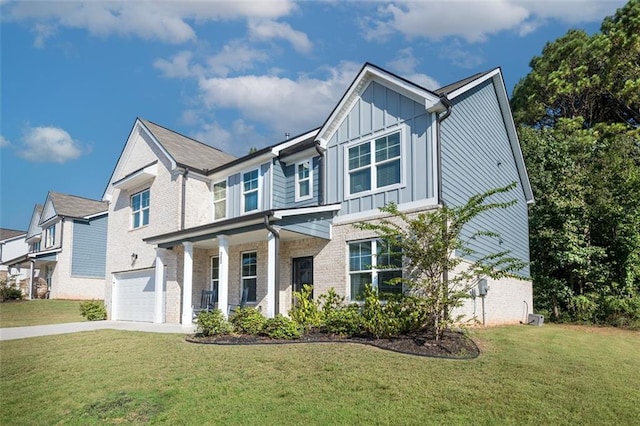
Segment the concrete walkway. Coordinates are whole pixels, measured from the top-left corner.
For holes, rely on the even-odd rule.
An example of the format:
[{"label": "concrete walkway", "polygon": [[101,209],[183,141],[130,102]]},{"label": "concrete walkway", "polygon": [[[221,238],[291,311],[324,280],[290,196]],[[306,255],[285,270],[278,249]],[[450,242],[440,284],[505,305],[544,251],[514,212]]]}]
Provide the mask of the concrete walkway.
[{"label": "concrete walkway", "polygon": [[195,326],[183,326],[179,324],[159,324],[138,322],[118,321],[91,321],[87,322],[81,322],[45,325],[20,327],[0,328],[0,341],[10,340],[41,336],[62,334],[105,329],[136,331],[160,333],[191,334],[195,332]]}]

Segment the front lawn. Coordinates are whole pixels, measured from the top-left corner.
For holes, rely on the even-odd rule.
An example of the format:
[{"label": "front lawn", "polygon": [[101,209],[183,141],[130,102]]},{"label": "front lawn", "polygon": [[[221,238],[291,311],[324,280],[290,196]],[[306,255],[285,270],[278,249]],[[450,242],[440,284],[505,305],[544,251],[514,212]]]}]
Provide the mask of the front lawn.
[{"label": "front lawn", "polygon": [[6,301],[0,304],[0,327],[13,327],[39,325],[73,322],[80,322],[85,320],[80,314],[79,307],[82,301],[62,300],[39,300]]},{"label": "front lawn", "polygon": [[635,424],[640,416],[640,333],[613,329],[546,325],[542,327],[520,326],[490,328],[471,332],[483,353],[475,360],[446,360],[405,355],[357,344],[326,343],[249,346],[221,346],[186,343],[184,336],[109,330],[0,342],[2,365],[0,372],[0,424],[89,424],[136,423],[199,424],[507,424],[614,424],[618,425]]}]

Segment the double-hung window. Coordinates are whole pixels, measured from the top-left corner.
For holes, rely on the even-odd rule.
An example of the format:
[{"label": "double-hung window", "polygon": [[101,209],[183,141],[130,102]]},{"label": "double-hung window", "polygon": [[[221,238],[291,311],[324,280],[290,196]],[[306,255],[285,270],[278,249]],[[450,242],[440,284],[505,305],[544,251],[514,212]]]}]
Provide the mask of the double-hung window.
[{"label": "double-hung window", "polygon": [[308,199],[312,197],[312,180],[313,178],[312,173],[311,160],[306,160],[296,164],[295,185],[295,202],[300,201]]},{"label": "double-hung window", "polygon": [[131,198],[132,222],[132,227],[135,229],[149,224],[150,189],[147,189],[143,191],[133,195]]},{"label": "double-hung window", "polygon": [[55,243],[55,225],[52,225],[45,229],[45,248],[47,248],[52,247]]},{"label": "double-hung window", "polygon": [[242,291],[247,291],[247,302],[257,302],[257,252],[247,252],[242,254],[241,277],[242,287]]},{"label": "double-hung window", "polygon": [[356,301],[364,300],[364,290],[366,284],[370,284],[382,295],[386,293],[402,294],[402,284],[390,284],[391,280],[402,277],[402,254],[396,247],[382,239],[369,240],[349,243],[349,268],[351,300]]},{"label": "double-hung window", "polygon": [[211,281],[210,290],[214,290],[217,292],[219,288],[219,271],[220,273],[219,264],[219,257],[212,257],[211,260]]},{"label": "double-hung window", "polygon": [[213,191],[214,213],[214,220],[221,219],[226,217],[226,212],[227,184],[225,180],[215,183],[214,182]]},{"label": "double-hung window", "polygon": [[355,194],[389,186],[401,183],[401,155],[400,132],[395,132],[352,147],[348,149],[348,166],[349,194]]},{"label": "double-hung window", "polygon": [[258,209],[259,197],[259,168],[251,171],[243,173],[243,212],[249,212]]}]

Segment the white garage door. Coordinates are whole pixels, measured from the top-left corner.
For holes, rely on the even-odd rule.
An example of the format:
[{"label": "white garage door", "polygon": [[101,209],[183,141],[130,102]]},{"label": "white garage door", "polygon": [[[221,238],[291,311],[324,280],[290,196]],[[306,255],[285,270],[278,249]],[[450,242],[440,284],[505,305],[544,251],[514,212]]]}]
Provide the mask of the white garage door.
[{"label": "white garage door", "polygon": [[154,269],[115,274],[116,287],[115,320],[153,322],[155,291],[155,278]]}]

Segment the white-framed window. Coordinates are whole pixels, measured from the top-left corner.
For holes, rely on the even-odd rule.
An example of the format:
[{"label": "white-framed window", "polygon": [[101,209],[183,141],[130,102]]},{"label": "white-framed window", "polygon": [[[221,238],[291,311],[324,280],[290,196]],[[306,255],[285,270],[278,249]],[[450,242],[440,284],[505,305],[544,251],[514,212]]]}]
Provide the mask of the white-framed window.
[{"label": "white-framed window", "polygon": [[211,260],[211,277],[210,290],[214,290],[217,292],[219,289],[219,271],[220,273],[219,264],[219,257],[212,257]]},{"label": "white-framed window", "polygon": [[132,228],[138,228],[149,224],[150,196],[150,189],[145,190],[131,196],[132,224]]},{"label": "white-framed window", "polygon": [[403,290],[402,284],[389,284],[390,280],[402,277],[402,255],[400,251],[387,241],[380,239],[372,239],[349,243],[349,261],[350,295],[352,301],[359,301],[364,300],[364,290],[366,284],[371,284],[381,295],[386,293],[401,294]]},{"label": "white-framed window", "polygon": [[255,169],[253,170],[242,173],[243,197],[242,195],[243,212],[245,213],[258,210],[259,204],[259,169]]},{"label": "white-framed window", "polygon": [[400,131],[394,132],[348,148],[347,153],[348,163],[347,167],[348,173],[348,193],[351,195],[399,184],[401,183],[401,144]]},{"label": "white-framed window", "polygon": [[39,241],[36,242],[31,244],[31,248],[30,252],[39,252],[41,248],[41,242]]},{"label": "white-framed window", "polygon": [[254,252],[248,252],[242,253],[241,277],[242,289],[248,289],[247,300],[249,302],[257,302],[257,252],[253,251]]},{"label": "white-framed window", "polygon": [[45,248],[47,248],[52,247],[55,243],[55,225],[52,225],[45,229]]},{"label": "white-framed window", "polygon": [[226,217],[226,210],[227,202],[226,204],[227,194],[227,184],[226,180],[218,182],[214,183],[213,188],[214,217],[214,221],[215,220],[221,219]]},{"label": "white-framed window", "polygon": [[297,202],[312,198],[312,187],[313,177],[312,160],[308,159],[298,163],[295,166],[295,201]]}]

